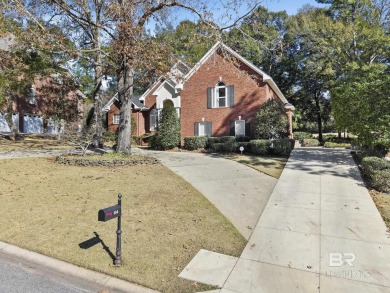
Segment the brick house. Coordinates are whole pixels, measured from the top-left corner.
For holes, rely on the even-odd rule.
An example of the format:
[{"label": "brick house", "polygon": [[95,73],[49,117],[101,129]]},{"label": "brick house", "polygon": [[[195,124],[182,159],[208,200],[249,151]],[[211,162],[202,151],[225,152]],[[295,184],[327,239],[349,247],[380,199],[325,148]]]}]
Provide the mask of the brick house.
[{"label": "brick house", "polygon": [[[60,118],[69,123],[79,125],[83,125],[83,109],[85,96],[79,89],[79,84],[69,70],[64,67],[59,67],[56,72],[47,76],[36,76],[29,86],[13,93],[7,103],[0,106],[0,132],[10,132],[12,129],[12,125],[8,125],[5,115],[12,115],[12,122],[14,127],[23,133],[54,133],[58,131],[60,126]],[[10,47],[15,43],[15,39],[11,34],[11,37],[0,39],[0,52],[5,55],[10,51]]]},{"label": "brick house", "polygon": [[[67,124],[72,123],[76,125],[83,125],[83,108],[85,96],[78,88],[78,85],[69,73],[65,71],[66,72],[53,74],[49,76],[43,77],[37,76],[26,93],[16,93],[12,95],[11,101],[11,105],[6,105],[1,109],[4,113],[11,112],[14,127],[22,133],[57,133],[60,128],[60,119],[63,119]],[[5,122],[3,113],[0,118],[2,121],[3,129],[0,130],[4,132],[10,131],[12,127]]]},{"label": "brick house", "polygon": [[[186,136],[251,136],[255,115],[261,105],[270,99],[275,99],[283,106],[289,121],[289,136],[292,137],[292,115],[294,108],[286,99],[272,78],[221,42],[217,42],[191,70],[183,62],[178,62],[166,76],[162,76],[137,100],[142,107],[140,111],[144,120],[137,128],[137,134],[141,135],[148,132],[153,132],[157,124],[159,114],[162,108],[167,105],[174,106],[180,119],[181,127],[181,143]],[[111,107],[108,115],[119,115],[119,110]]]}]

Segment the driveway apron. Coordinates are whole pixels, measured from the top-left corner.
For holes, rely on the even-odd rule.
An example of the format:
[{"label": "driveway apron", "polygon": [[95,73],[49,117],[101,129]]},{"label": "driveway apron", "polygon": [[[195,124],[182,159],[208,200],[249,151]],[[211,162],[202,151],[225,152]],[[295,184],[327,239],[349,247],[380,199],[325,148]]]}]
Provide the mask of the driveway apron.
[{"label": "driveway apron", "polygon": [[[214,258],[222,263],[226,257],[216,257],[216,253],[201,251],[180,274],[184,278],[215,285],[221,288],[212,292],[218,293],[303,292],[390,292],[390,240],[388,231],[375,205],[362,181],[359,171],[348,150],[309,148],[298,148],[293,151],[288,162],[265,207],[245,249],[234,265],[225,261],[222,266],[227,279],[223,282],[220,278],[213,280],[210,275],[218,276],[218,267],[212,263]],[[200,261],[210,264],[207,269],[199,270]],[[226,274],[227,266],[231,268],[230,274]]]}]

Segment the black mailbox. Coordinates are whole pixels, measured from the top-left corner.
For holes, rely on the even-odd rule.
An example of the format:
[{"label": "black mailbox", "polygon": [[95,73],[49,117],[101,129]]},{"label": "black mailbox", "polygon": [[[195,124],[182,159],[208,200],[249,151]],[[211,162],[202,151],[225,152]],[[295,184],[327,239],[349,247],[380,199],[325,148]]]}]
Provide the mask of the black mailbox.
[{"label": "black mailbox", "polygon": [[120,216],[121,214],[121,207],[118,203],[117,205],[112,206],[98,211],[98,221],[102,221],[104,222]]}]

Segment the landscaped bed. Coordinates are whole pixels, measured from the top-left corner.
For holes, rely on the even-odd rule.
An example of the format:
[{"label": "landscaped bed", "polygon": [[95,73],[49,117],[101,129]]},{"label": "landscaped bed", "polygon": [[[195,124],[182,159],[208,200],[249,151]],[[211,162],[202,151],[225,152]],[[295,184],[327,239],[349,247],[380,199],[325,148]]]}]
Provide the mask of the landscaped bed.
[{"label": "landscaped bed", "polygon": [[369,189],[370,194],[374,201],[378,209],[381,214],[384,221],[390,232],[390,195],[388,195],[388,194],[371,189],[370,191]]},{"label": "landscaped bed", "polygon": [[[0,240],[88,268],[99,271],[164,292],[195,292],[209,289],[211,287],[180,279],[177,276],[201,248],[235,256],[239,256],[245,245],[245,240],[233,226],[220,213],[213,205],[189,184],[160,164],[113,167],[86,167],[58,164],[54,159],[31,158],[27,159],[0,160],[0,203],[3,213],[0,219]],[[122,253],[123,265],[115,268],[110,252],[115,255],[116,233],[116,220],[105,222],[97,222],[97,214],[99,209],[116,204],[118,192],[123,194],[122,241]],[[98,243],[87,249],[80,248],[80,244],[90,239],[90,243]],[[104,244],[108,247],[109,253],[104,248]]]},{"label": "landscaped bed", "polygon": [[65,155],[56,157],[56,161],[61,164],[79,166],[112,166],[110,167],[119,166],[124,166],[147,165],[158,164],[159,162],[157,159],[149,156],[137,155],[131,155],[116,153],[104,153],[106,154],[90,155],[86,156],[74,155]]}]

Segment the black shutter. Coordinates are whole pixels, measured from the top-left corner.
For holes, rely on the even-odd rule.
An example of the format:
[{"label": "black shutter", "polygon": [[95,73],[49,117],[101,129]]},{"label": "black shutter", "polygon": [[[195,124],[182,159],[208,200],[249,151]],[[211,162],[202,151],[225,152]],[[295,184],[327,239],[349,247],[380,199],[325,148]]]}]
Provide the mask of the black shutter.
[{"label": "black shutter", "polygon": [[207,125],[206,136],[210,137],[211,135],[212,137],[212,122],[208,122]]},{"label": "black shutter", "polygon": [[249,137],[251,136],[250,133],[250,121],[246,120],[248,121],[245,121],[245,136]]},{"label": "black shutter", "polygon": [[207,89],[207,108],[210,108],[208,109],[212,108],[212,106],[213,92],[214,88],[210,87],[208,88]]},{"label": "black shutter", "polygon": [[195,122],[194,125],[194,136],[199,136],[199,123]]},{"label": "black shutter", "polygon": [[230,121],[230,136],[235,136],[235,121]]},{"label": "black shutter", "polygon": [[228,105],[229,107],[233,107],[234,105],[234,87],[235,86],[231,85],[227,87],[228,91],[227,89],[228,97]]}]

